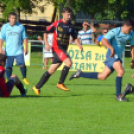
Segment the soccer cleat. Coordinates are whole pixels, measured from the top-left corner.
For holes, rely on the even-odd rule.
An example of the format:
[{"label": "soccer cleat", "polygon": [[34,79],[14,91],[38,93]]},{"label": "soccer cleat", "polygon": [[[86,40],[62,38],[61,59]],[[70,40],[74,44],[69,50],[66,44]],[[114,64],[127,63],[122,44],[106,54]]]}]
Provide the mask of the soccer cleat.
[{"label": "soccer cleat", "polygon": [[29,83],[27,79],[25,78],[24,77],[23,82],[28,85]]},{"label": "soccer cleat", "polygon": [[40,90],[35,87],[37,86],[34,86],[32,90],[34,91],[36,95],[39,95],[40,94]]},{"label": "soccer cleat", "polygon": [[57,83],[57,88],[58,88],[65,91],[69,91],[70,90],[66,88],[63,82],[62,84]]},{"label": "soccer cleat", "polygon": [[116,96],[115,99],[118,101],[128,101],[128,99],[124,97],[121,96],[123,95],[118,95],[120,96]]},{"label": "soccer cleat", "polygon": [[26,97],[27,92],[27,88],[25,87],[24,86],[25,92],[25,94],[21,94],[22,97]]},{"label": "soccer cleat", "polygon": [[77,70],[74,74],[70,76],[69,80],[72,80],[74,78],[79,78],[81,73],[83,72],[81,70]]},{"label": "soccer cleat", "polygon": [[133,90],[133,86],[129,83],[127,83],[124,91],[123,92],[121,96],[122,96],[123,99],[127,94],[129,94],[133,92],[132,88]]}]

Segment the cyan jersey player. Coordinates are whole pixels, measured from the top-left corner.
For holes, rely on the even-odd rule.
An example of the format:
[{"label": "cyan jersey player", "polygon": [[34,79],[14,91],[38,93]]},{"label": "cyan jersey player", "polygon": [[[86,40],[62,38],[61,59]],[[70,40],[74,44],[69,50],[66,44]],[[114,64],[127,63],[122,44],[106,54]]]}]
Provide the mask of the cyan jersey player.
[{"label": "cyan jersey player", "polygon": [[[18,63],[16,64],[20,66],[20,68],[23,78],[23,82],[26,84],[30,84],[29,83],[26,78],[26,68],[24,60],[24,53],[27,54],[27,37],[25,29],[25,27],[21,24],[17,22],[16,23],[17,17],[16,13],[12,12],[8,15],[9,22],[3,25],[0,32],[0,52],[3,52],[2,47],[4,41],[5,43],[5,55],[7,56],[6,65],[6,74],[8,81],[12,74],[12,68],[14,60],[15,58],[17,62]],[[25,46],[24,51],[23,49],[23,41]]]},{"label": "cyan jersey player", "polygon": [[124,69],[122,66],[121,56],[123,51],[124,51],[125,47],[125,45],[129,42],[132,47],[131,53],[132,59],[131,67],[133,68],[134,66],[134,33],[132,30],[132,29],[134,26],[134,22],[132,19],[129,19],[125,20],[123,25],[122,27],[118,27],[111,30],[107,33],[101,41],[103,46],[105,46],[107,47],[106,60],[104,63],[105,65],[105,67],[102,73],[94,72],[88,73],[84,73],[80,70],[76,70],[78,71],[70,77],[70,80],[74,78],[82,77],[86,78],[95,79],[105,80],[114,70],[117,72],[117,76],[115,81],[116,85],[116,95],[115,99],[118,101],[128,101],[128,100],[125,96],[127,92],[126,91],[127,89],[125,90],[123,94],[121,94],[122,78],[124,74]]}]

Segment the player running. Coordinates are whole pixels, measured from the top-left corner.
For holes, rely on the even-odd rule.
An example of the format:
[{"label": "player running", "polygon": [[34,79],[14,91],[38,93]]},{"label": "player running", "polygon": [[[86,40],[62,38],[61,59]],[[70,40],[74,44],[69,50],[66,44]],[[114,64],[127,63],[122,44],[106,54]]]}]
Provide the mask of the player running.
[{"label": "player running", "polygon": [[54,56],[53,62],[52,63],[49,69],[43,75],[40,80],[37,84],[37,85],[33,87],[33,91],[38,95],[40,94],[40,88],[46,83],[49,78],[57,69],[64,61],[65,65],[63,68],[59,82],[57,84],[57,88],[61,89],[65,91],[69,91],[69,90],[66,86],[65,88],[64,82],[67,75],[72,64],[72,62],[69,56],[66,52],[69,44],[69,40],[70,34],[72,37],[74,41],[75,39],[75,43],[81,50],[82,52],[83,48],[81,44],[80,45],[77,39],[77,35],[75,30],[75,26],[73,25],[69,22],[72,10],[68,7],[64,7],[63,10],[62,14],[64,18],[51,24],[46,30],[44,35],[45,47],[46,50],[49,51],[51,46],[49,44],[47,39],[48,33],[53,33],[53,40],[52,49]]},{"label": "player running", "polygon": [[0,53],[0,97],[9,97],[11,93],[14,86],[15,84],[18,89],[19,89],[21,96],[25,97],[26,95],[27,90],[23,87],[23,85],[16,75],[12,75],[9,79],[7,83],[5,83],[5,77],[4,79],[5,71],[5,67],[4,69],[6,61],[7,58],[4,54]]},{"label": "player running", "polygon": [[132,30],[133,26],[134,28],[134,23],[132,19],[129,19],[125,20],[123,25],[122,27],[118,27],[111,30],[107,33],[101,41],[102,41],[103,46],[106,46],[107,48],[106,61],[103,63],[105,63],[105,67],[102,73],[95,72],[85,73],[84,73],[80,70],[76,71],[76,73],[71,76],[70,79],[82,77],[84,78],[97,79],[104,80],[115,70],[117,73],[116,82],[115,80],[116,86],[116,95],[115,99],[118,101],[128,101],[127,97],[126,99],[125,97],[126,93],[125,92],[122,96],[121,94],[122,78],[124,74],[124,70],[121,63],[121,58],[122,52],[123,52],[128,41],[130,42],[130,45],[132,45],[131,55],[132,57],[132,61],[131,65],[133,69],[134,65],[134,33]]}]

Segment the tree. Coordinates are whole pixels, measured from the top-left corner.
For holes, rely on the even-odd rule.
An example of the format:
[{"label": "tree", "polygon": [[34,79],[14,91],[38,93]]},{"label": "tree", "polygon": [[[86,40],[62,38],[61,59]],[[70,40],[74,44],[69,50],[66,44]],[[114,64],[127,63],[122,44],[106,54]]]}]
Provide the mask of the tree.
[{"label": "tree", "polygon": [[[0,3],[0,8],[1,6],[4,10],[3,11],[3,17],[6,18],[7,18],[9,13],[12,12],[16,12],[17,14],[18,22],[20,19],[20,12],[22,12],[26,14],[30,14],[34,12],[35,13],[34,9],[36,6],[37,8],[38,3],[42,1],[43,0],[1,0]],[[38,8],[42,11],[44,9],[44,5],[40,6],[38,6]]]},{"label": "tree", "polygon": [[114,20],[112,19],[124,20],[126,18],[131,18],[133,17],[134,7],[134,1],[132,0],[108,0],[107,10],[106,8],[105,12],[107,15],[102,19],[109,19]]},{"label": "tree", "polygon": [[48,4],[51,2],[53,5],[54,7],[55,5],[55,9],[56,8],[58,13],[62,13],[60,12],[61,10],[61,8],[66,7],[66,6],[71,8],[73,12],[71,19],[72,23],[75,24],[76,14],[77,11],[80,11],[79,5],[77,4],[78,0],[47,0]]}]

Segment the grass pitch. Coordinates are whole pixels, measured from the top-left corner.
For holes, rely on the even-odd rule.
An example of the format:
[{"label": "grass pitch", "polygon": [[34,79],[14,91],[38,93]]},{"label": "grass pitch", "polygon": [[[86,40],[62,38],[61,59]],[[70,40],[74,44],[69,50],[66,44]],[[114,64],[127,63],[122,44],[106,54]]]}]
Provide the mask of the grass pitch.
[{"label": "grass pitch", "polygon": [[[24,98],[20,97],[19,92],[16,88],[14,88],[10,98],[0,98],[0,134],[133,134],[134,132],[134,95],[128,95],[129,102],[119,102],[115,101],[115,81],[116,73],[114,73],[108,78],[104,81],[85,79],[83,78],[75,79],[71,81],[68,80],[70,75],[75,72],[71,72],[70,71],[65,83],[70,90],[69,93],[56,88],[56,83],[58,82],[61,72],[62,71],[57,71],[54,75],[50,77],[49,81],[45,84],[41,90],[41,95],[37,97],[31,89],[38,81],[42,75],[44,71],[41,66],[36,67],[31,65],[28,69],[27,77],[31,85],[26,86],[28,90],[27,97]],[[134,86],[134,81],[131,77],[133,72],[130,70],[126,70],[123,80],[122,90],[124,90],[126,83],[132,83]],[[19,67],[14,67],[14,74],[17,74],[21,78]],[[130,58],[126,58],[126,69],[129,69]],[[42,59],[39,60],[37,56],[37,59],[31,59],[34,61],[42,62]]]}]

